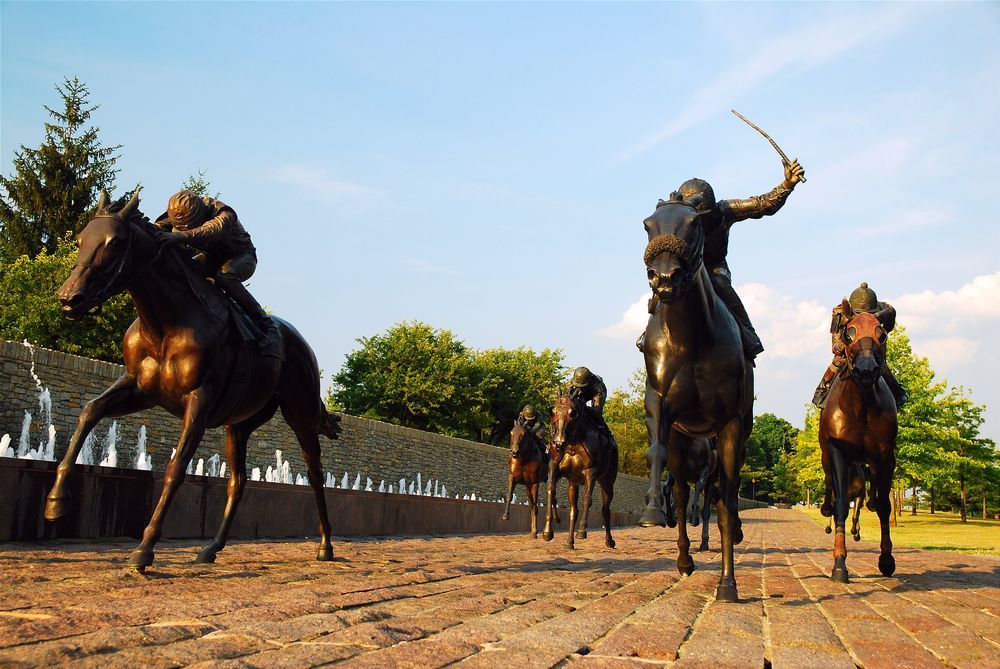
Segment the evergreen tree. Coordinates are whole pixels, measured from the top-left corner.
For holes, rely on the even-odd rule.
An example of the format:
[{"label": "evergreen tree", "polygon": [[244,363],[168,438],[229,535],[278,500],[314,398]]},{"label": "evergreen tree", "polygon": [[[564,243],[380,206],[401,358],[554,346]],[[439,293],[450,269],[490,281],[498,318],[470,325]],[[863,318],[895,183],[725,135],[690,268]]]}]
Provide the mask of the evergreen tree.
[{"label": "evergreen tree", "polygon": [[10,177],[0,176],[0,262],[5,265],[24,255],[33,258],[43,251],[51,255],[56,253],[60,240],[78,232],[88,220],[101,190],[111,190],[119,170],[115,169],[120,145],[105,148],[98,139],[99,127],[88,126],[92,113],[99,107],[88,102],[90,92],[84,84],[74,77],[55,87],[63,102],[62,111],[45,106],[51,120],[45,124],[45,138],[37,150],[21,145],[14,158],[14,174]]},{"label": "evergreen tree", "polygon": [[197,175],[190,175],[181,185],[181,190],[187,190],[198,195],[203,197],[207,196],[216,199],[220,198],[218,191],[214,195],[210,195],[211,183],[206,177],[206,171],[199,169]]}]

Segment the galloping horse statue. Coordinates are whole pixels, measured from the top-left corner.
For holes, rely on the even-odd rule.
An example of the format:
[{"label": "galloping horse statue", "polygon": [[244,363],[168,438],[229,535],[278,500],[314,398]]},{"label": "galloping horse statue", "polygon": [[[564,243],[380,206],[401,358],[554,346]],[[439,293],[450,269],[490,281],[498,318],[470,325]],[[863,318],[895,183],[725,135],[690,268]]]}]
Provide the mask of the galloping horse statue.
[{"label": "galloping horse statue", "polygon": [[[690,482],[695,484],[690,513],[692,527],[702,525],[701,543],[697,550],[704,551],[709,550],[709,525],[711,505],[718,500],[718,454],[712,439],[699,438],[692,441],[685,464],[686,480],[679,482],[686,487]],[[673,491],[678,482],[669,472],[663,486],[663,492],[665,499],[666,522],[668,527],[677,527],[676,515],[677,497]]]},{"label": "galloping horse statue", "polygon": [[240,331],[232,304],[204,278],[194,262],[176,247],[164,246],[139,210],[138,191],[124,207],[109,205],[107,193],[102,193],[95,216],[78,236],[78,259],[69,277],[57,291],[65,315],[76,320],[114,295],[127,290],[139,315],[124,335],[123,352],[126,371],[109,389],[84,406],[46,502],[45,517],[54,521],[66,515],[70,499],[65,487],[84,439],[102,418],[123,416],[157,406],[184,420],[176,452],[165,471],[162,493],[138,547],[127,562],[141,572],[154,561],[153,547],[160,537],[164,518],[206,429],[225,425],[225,453],[229,469],[228,496],[223,518],[215,539],[198,554],[197,562],[215,562],[217,552],[223,549],[246,481],[246,449],[248,437],[279,409],[300,442],[319,513],[321,539],[317,560],[332,560],[330,528],[323,488],[319,434],[335,439],[340,432],[339,417],[328,413],[321,402],[317,361],[309,346],[291,324],[274,317],[281,338],[276,348],[263,354]]},{"label": "galloping horse statue", "polygon": [[[738,601],[734,570],[734,545],[743,540],[738,514],[739,471],[746,457],[746,441],[752,428],[753,368],[743,351],[738,324],[723,301],[715,293],[703,261],[705,234],[696,210],[678,199],[662,203],[644,222],[649,240],[644,256],[649,282],[658,303],[648,321],[643,349],[647,376],[645,399],[646,423],[650,445],[647,456],[651,472],[646,506],[640,518],[641,526],[664,526],[666,522],[660,478],[666,465],[676,481],[686,481],[685,466],[695,438],[718,437],[720,497],[717,509],[722,548],[722,571],[717,590],[718,601]],[[677,569],[684,575],[693,570],[686,527],[686,514],[689,490],[686,484],[675,484],[679,527]]]},{"label": "galloping horse statue", "polygon": [[576,537],[582,539],[587,538],[587,523],[595,481],[600,485],[602,496],[602,516],[606,535],[605,542],[610,549],[616,547],[611,532],[610,506],[614,495],[613,488],[617,476],[618,450],[614,437],[603,431],[584,402],[564,394],[557,399],[551,419],[552,436],[547,491],[547,512],[543,537],[547,542],[553,539],[552,521],[557,520],[555,495],[556,485],[560,478],[567,478],[570,511],[567,546],[573,549],[577,518],[577,498],[580,485],[584,485],[584,499],[582,527]]},{"label": "galloping horse statue", "polygon": [[832,492],[833,516],[835,528],[833,580],[847,583],[845,524],[851,498],[857,495],[858,479],[855,463],[868,464],[871,479],[869,508],[873,507],[878,515],[881,528],[881,553],[878,564],[882,575],[891,576],[895,570],[889,526],[891,511],[890,493],[896,461],[897,413],[894,398],[880,371],[886,354],[887,333],[874,315],[863,312],[855,313],[845,299],[842,304],[847,322],[843,335],[847,362],[842,372],[834,380],[819,421],[819,440],[824,471],[830,484],[827,492]]},{"label": "galloping horse statue", "polygon": [[[865,502],[866,494],[865,487],[869,476],[867,466],[859,462],[853,462],[846,492],[849,504],[853,504],[851,535],[855,541],[860,541],[860,511]],[[832,477],[828,475],[826,483],[826,495],[821,506],[821,514],[829,519],[825,530],[827,534],[832,533],[833,500]],[[874,507],[869,503],[869,511],[875,511]],[[873,497],[870,502],[874,501]]]},{"label": "galloping horse statue", "polygon": [[548,479],[548,471],[544,465],[543,451],[546,445],[531,431],[516,421],[510,435],[511,451],[508,464],[509,475],[503,520],[509,520],[509,508],[514,489],[519,484],[523,485],[528,498],[531,517],[531,537],[537,539],[538,492],[540,484]]}]

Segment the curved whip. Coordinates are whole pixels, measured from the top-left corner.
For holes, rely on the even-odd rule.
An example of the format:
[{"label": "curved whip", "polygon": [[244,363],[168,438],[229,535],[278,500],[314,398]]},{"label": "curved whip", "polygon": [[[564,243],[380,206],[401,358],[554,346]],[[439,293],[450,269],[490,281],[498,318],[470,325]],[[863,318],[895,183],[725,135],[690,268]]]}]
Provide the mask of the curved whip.
[{"label": "curved whip", "polygon": [[[780,156],[784,164],[789,164],[790,162],[786,155],[769,134],[734,109],[731,109],[731,112],[744,122],[764,136],[774,148]],[[806,179],[804,176],[800,178],[801,183],[806,183]]]}]

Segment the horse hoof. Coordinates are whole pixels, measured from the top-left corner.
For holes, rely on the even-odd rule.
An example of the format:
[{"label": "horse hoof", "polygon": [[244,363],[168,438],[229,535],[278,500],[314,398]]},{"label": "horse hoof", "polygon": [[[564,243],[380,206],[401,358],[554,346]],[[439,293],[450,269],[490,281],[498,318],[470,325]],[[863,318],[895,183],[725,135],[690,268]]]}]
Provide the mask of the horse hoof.
[{"label": "horse hoof", "polygon": [[700,523],[700,521],[697,516],[696,514],[691,520],[689,524],[693,527],[698,527]]},{"label": "horse hoof", "polygon": [[606,539],[606,546],[611,549],[613,549],[616,547],[616,543],[614,539],[610,537],[609,537],[607,538]]},{"label": "horse hoof", "polygon": [[135,568],[141,573],[143,573],[145,568],[153,564],[154,558],[154,554],[152,550],[136,549],[130,554],[128,561],[128,565]]},{"label": "horse hoof", "polygon": [[195,560],[195,564],[211,564],[215,563],[216,559],[216,552],[206,548],[201,551]]},{"label": "horse hoof", "polygon": [[856,533],[858,534],[852,534],[852,536],[855,542],[860,541],[861,538],[860,533]]},{"label": "horse hoof", "polygon": [[662,509],[654,506],[647,506],[641,515],[638,524],[643,527],[655,527],[653,526],[665,527],[667,523],[665,514]]},{"label": "horse hoof", "polygon": [[720,583],[717,588],[716,596],[716,600],[722,602],[728,602],[735,603],[739,601],[735,582],[731,583]]},{"label": "horse hoof", "polygon": [[549,542],[547,541],[551,541],[554,537],[554,534],[551,532],[544,532],[543,535],[543,540]]},{"label": "horse hoof", "polygon": [[575,550],[575,544],[571,541],[566,543],[566,548],[570,550]]},{"label": "horse hoof", "polygon": [[698,549],[700,551],[708,551],[709,549],[709,544],[706,542],[700,545]]},{"label": "horse hoof", "polygon": [[820,507],[821,516],[828,517],[832,516],[833,512],[832,505],[825,502]]},{"label": "horse hoof", "polygon": [[895,573],[896,565],[893,556],[890,554],[880,556],[879,561],[879,568],[881,573],[885,576],[891,576]]},{"label": "horse hoof", "polygon": [[666,526],[670,528],[675,528],[677,527],[677,523],[676,519],[672,518],[668,518],[666,521]]},{"label": "horse hoof", "polygon": [[848,571],[847,571],[846,567],[835,567],[832,572],[831,577],[833,581],[846,584],[849,583]]},{"label": "horse hoof", "polygon": [[735,533],[733,538],[734,544],[739,544],[743,542],[744,538],[744,534],[741,527],[738,527]]},{"label": "horse hoof", "polygon": [[530,535],[532,539],[536,539],[538,538],[538,534],[537,533],[533,533]]},{"label": "horse hoof", "polygon": [[509,520],[509,515],[505,514],[503,516],[502,514],[501,520],[505,521]]},{"label": "horse hoof", "polygon": [[587,531],[583,530],[577,532],[576,537],[578,539],[587,539]]},{"label": "horse hoof", "polygon": [[45,519],[49,521],[55,521],[65,516],[67,512],[68,500],[67,496],[60,498],[50,498],[46,500],[44,515]]},{"label": "horse hoof", "polygon": [[332,546],[322,546],[319,550],[317,556],[317,561],[333,561],[333,553]]},{"label": "horse hoof", "polygon": [[678,557],[676,565],[679,573],[685,576],[690,576],[694,569],[693,561],[689,555],[684,557]]},{"label": "horse hoof", "polygon": [[824,528],[825,533],[830,534],[832,533],[832,528],[829,526],[828,526]]}]

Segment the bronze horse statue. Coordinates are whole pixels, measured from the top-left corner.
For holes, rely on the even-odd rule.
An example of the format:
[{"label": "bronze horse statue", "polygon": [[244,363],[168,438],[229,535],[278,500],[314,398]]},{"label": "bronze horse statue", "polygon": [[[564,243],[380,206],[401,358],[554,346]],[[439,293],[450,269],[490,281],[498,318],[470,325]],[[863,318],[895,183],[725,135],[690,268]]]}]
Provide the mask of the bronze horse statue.
[{"label": "bronze horse statue", "polygon": [[126,372],[107,390],[84,406],[46,502],[45,517],[52,522],[68,514],[69,498],[65,487],[84,439],[102,418],[123,416],[158,406],[183,420],[177,451],[165,470],[162,493],[138,548],[132,552],[127,562],[141,572],[154,561],[153,547],[160,537],[164,518],[206,429],[225,425],[225,454],[229,469],[228,496],[223,518],[215,539],[200,552],[196,562],[215,562],[217,552],[223,549],[246,481],[246,445],[251,433],[270,419],[278,408],[300,442],[319,513],[321,539],[317,560],[331,560],[330,526],[323,487],[319,434],[335,439],[340,431],[339,417],[328,413],[320,397],[320,377],[315,354],[292,325],[274,317],[281,338],[276,349],[264,355],[239,331],[232,303],[205,279],[195,263],[178,248],[162,245],[155,230],[138,209],[138,191],[125,206],[109,205],[107,193],[102,193],[95,216],[77,237],[77,263],[57,293],[65,316],[77,320],[112,296],[127,290],[139,315],[124,335],[123,352]]},{"label": "bronze horse statue", "polygon": [[842,304],[847,322],[843,337],[847,345],[844,369],[834,380],[819,421],[819,440],[824,471],[831,486],[835,530],[833,580],[847,583],[845,526],[850,500],[858,488],[857,471],[851,469],[856,463],[867,464],[871,478],[869,508],[873,507],[878,515],[881,528],[881,553],[878,564],[882,575],[891,576],[895,570],[889,526],[891,511],[890,493],[896,461],[897,413],[894,398],[881,372],[886,353],[887,333],[874,315],[863,312],[855,313],[845,299]]},{"label": "bronze horse statue", "polygon": [[503,520],[509,520],[509,508],[514,489],[518,484],[523,485],[528,499],[531,517],[531,537],[537,539],[538,492],[540,484],[548,479],[548,471],[545,467],[543,452],[546,445],[531,431],[516,421],[510,435],[511,453],[509,457],[508,467],[509,473]]},{"label": "bronze horse statue", "polygon": [[[647,376],[645,399],[646,423],[650,445],[647,456],[651,472],[646,506],[639,520],[641,526],[662,526],[666,524],[661,478],[665,465],[677,481],[686,481],[685,466],[695,438],[718,438],[720,497],[717,510],[722,549],[722,570],[716,596],[719,601],[738,601],[734,570],[734,545],[743,540],[738,513],[739,472],[746,458],[746,441],[752,429],[753,385],[753,365],[744,355],[738,324],[723,301],[715,293],[703,261],[705,234],[697,211],[680,200],[673,199],[660,205],[644,222],[649,241],[643,257],[656,306],[648,321],[643,349]],[[675,484],[679,525],[677,569],[684,575],[694,570],[686,528],[688,487]]]},{"label": "bronze horse statue", "polygon": [[[711,505],[718,501],[719,494],[716,483],[718,478],[718,454],[713,440],[700,438],[693,440],[685,462],[686,479],[680,483],[685,486],[693,482],[695,486],[690,512],[690,524],[696,528],[700,523],[702,527],[701,543],[697,550],[704,551],[709,550],[709,526]],[[666,522],[668,527],[676,527],[676,497],[674,489],[677,482],[669,472],[663,486],[665,500]]]},{"label": "bronze horse statue", "polygon": [[[866,486],[868,478],[868,468],[863,464],[855,461],[852,465],[846,493],[849,503],[853,503],[851,535],[855,541],[860,541],[860,513],[866,498]],[[833,500],[832,477],[827,475],[825,498],[821,506],[821,514],[829,519],[825,530],[827,534],[832,533]],[[875,511],[870,504],[869,511]],[[869,502],[875,501],[872,497]]]},{"label": "bronze horse statue", "polygon": [[[602,516],[606,535],[605,542],[610,549],[616,547],[611,532],[610,506],[614,495],[613,488],[617,476],[618,450],[614,437],[604,432],[584,402],[564,394],[558,398],[553,409],[551,422],[552,436],[547,491],[547,512],[543,537],[547,542],[553,539],[552,522],[556,518],[555,486],[560,478],[567,478],[567,493],[570,509],[567,547],[574,548],[574,536],[583,539],[587,538],[587,522],[595,483],[600,484],[602,496]],[[576,534],[578,490],[582,484],[584,488],[583,518],[581,530]]]}]

